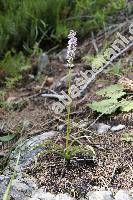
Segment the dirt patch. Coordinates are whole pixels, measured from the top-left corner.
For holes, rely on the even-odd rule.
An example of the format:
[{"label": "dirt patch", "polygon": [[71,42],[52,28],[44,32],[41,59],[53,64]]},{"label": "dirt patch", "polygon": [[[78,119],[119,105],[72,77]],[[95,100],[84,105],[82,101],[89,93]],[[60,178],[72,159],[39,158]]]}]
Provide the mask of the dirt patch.
[{"label": "dirt patch", "polygon": [[[79,155],[73,159],[71,157],[70,163],[66,163],[64,159],[55,153],[50,154],[46,153],[42,158],[38,159],[38,164],[35,166],[34,164],[26,170],[29,175],[36,178],[39,186],[44,186],[47,191],[54,193],[65,192],[69,193],[77,198],[85,197],[85,194],[91,190],[94,190],[101,187],[117,189],[124,188],[132,188],[133,185],[132,168],[133,147],[131,143],[129,143],[122,141],[122,136],[123,132],[118,133],[110,133],[103,135],[99,135],[95,134],[92,139],[93,141],[92,145],[96,153],[96,158],[94,161],[90,156],[90,158],[83,155]],[[85,140],[81,142],[85,144],[87,143]],[[59,143],[64,143],[60,139]],[[52,142],[58,142],[57,141]]]}]

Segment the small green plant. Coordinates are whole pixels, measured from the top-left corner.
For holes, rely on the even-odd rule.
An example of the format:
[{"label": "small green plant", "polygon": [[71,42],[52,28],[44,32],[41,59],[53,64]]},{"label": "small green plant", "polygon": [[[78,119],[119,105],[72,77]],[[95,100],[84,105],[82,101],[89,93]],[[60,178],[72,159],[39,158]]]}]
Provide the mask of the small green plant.
[{"label": "small green plant", "polygon": [[[51,140],[47,140],[47,141],[43,143],[36,146],[35,149],[38,148],[44,148],[45,145],[45,150],[43,150],[39,153],[38,153],[36,157],[41,157],[47,154],[52,154],[52,153],[56,154],[60,156],[66,160],[66,151],[64,151],[64,147],[63,144],[57,144],[55,143]],[[75,144],[72,144],[76,142],[76,138],[74,141],[72,141],[69,147],[69,160],[66,161],[69,161],[71,157],[71,159],[72,159],[77,156],[79,155],[88,157],[93,159],[94,157],[95,159],[96,154],[94,148],[89,145],[73,145]]]},{"label": "small green plant", "polygon": [[129,142],[133,142],[133,134],[131,133],[124,133],[122,136],[122,141]]},{"label": "small green plant", "polygon": [[[71,95],[71,77],[72,69],[71,69],[73,66],[73,61],[74,57],[77,44],[77,38],[75,37],[76,33],[77,32],[71,31],[70,30],[70,34],[68,36],[69,40],[68,42],[67,57],[66,56],[68,67],[68,80],[67,80],[68,94],[69,98]],[[71,121],[70,117],[71,111],[71,102],[69,102],[66,108],[67,110],[67,114],[66,123],[67,127],[66,134],[66,145],[65,154],[65,158],[68,162],[70,159],[70,141],[71,125]],[[70,55],[72,54],[73,56]]]},{"label": "small green plant", "polygon": [[120,60],[112,66],[111,67],[109,70],[109,73],[114,75],[118,75],[119,77],[121,70],[121,60]]},{"label": "small green plant", "polygon": [[8,89],[13,88],[14,88],[17,82],[18,82],[22,79],[22,75],[16,75],[16,76],[11,78],[10,76],[10,78],[8,77],[5,78],[5,82],[6,88],[10,88]]},{"label": "small green plant", "polygon": [[100,90],[96,94],[106,99],[104,99],[100,101],[95,101],[88,105],[92,110],[105,114],[110,114],[114,112],[119,108],[120,110],[124,112],[128,112],[133,109],[133,101],[124,99],[121,101],[122,100],[118,100],[123,97],[126,93],[123,86],[118,84],[115,84]]},{"label": "small green plant", "polygon": [[8,51],[10,52],[7,52],[3,60],[0,61],[0,69],[4,70],[5,71],[7,75],[5,79],[5,83],[7,87],[7,88],[11,88],[14,87],[15,84],[22,79],[22,77],[21,73],[25,70],[26,70],[30,67],[29,62],[29,61],[24,55],[22,52],[17,53],[13,51]]},{"label": "small green plant", "polygon": [[92,67],[95,67],[96,69],[100,69],[98,68],[102,67],[103,63],[102,61],[103,59],[103,55],[101,54],[96,55],[98,56],[90,55],[84,56],[83,59],[85,61]]},{"label": "small green plant", "polygon": [[5,96],[6,92],[4,91],[0,91],[0,108],[6,108],[7,106],[7,104],[5,100]]}]

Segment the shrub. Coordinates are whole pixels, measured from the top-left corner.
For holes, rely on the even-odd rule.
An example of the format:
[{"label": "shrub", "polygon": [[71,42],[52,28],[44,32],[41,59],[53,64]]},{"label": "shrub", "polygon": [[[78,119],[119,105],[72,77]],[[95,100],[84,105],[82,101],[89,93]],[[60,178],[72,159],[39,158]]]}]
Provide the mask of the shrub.
[{"label": "shrub", "polygon": [[81,36],[87,33],[91,30],[97,29],[103,27],[103,23],[106,23],[111,13],[115,14],[124,7],[125,1],[123,0],[114,0],[110,1],[106,0],[73,0],[75,1],[67,0],[35,0],[37,1],[29,0],[1,0],[0,3],[0,53],[2,54],[14,47],[21,50],[25,47],[27,49],[35,44],[42,36],[44,34],[43,44],[46,45],[47,41],[58,42],[65,38],[71,28],[76,29]]}]

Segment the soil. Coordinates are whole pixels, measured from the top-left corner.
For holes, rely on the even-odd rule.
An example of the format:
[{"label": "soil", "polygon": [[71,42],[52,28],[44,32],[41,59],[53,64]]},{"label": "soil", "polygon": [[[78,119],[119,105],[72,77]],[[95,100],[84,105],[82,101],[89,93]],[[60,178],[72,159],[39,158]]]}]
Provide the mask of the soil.
[{"label": "soil", "polygon": [[[92,190],[99,189],[97,188],[103,187],[107,189],[112,187],[115,191],[121,188],[127,189],[131,189],[133,186],[132,168],[133,148],[132,144],[122,141],[123,131],[115,133],[109,133],[105,135],[98,135],[96,134],[92,136],[92,143],[86,141],[86,140],[82,141],[82,144],[87,145],[87,144],[92,145],[96,153],[95,159],[91,157],[83,155],[78,155],[73,158],[71,158],[70,162],[66,162],[59,154],[55,153],[49,154],[47,153],[42,157],[38,159],[38,162],[35,166],[34,164],[26,170],[27,174],[36,178],[39,186],[44,186],[44,188],[52,193],[66,192],[77,198],[85,197],[86,193]],[[56,139],[57,140],[52,142],[55,142],[61,144],[64,142]],[[133,130],[131,128],[131,133]]]}]

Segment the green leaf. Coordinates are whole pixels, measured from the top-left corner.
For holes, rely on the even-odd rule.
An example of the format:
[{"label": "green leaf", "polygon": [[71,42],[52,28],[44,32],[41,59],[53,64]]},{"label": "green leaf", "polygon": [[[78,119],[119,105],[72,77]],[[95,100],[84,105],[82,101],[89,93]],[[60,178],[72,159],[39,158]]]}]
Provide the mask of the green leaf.
[{"label": "green leaf", "polygon": [[121,66],[121,60],[120,60],[112,67],[111,68],[109,71],[109,73],[111,73],[115,75],[119,75],[120,74]]},{"label": "green leaf", "polygon": [[123,92],[124,88],[122,85],[116,84],[114,85],[112,85],[103,89],[102,89],[96,93],[97,95],[105,97],[114,98],[118,99],[119,98],[126,94],[126,92]]},{"label": "green leaf", "polygon": [[94,68],[98,69],[102,67],[105,59],[104,59],[103,55],[99,55],[101,54],[97,55],[98,56],[94,58],[91,64]]},{"label": "green leaf", "polygon": [[128,101],[124,100],[126,101],[121,102],[120,107],[121,107],[121,111],[128,112],[132,110],[133,110],[133,101]]},{"label": "green leaf", "polygon": [[132,135],[129,133],[124,133],[122,137],[122,140],[128,142],[133,142],[133,135]]},{"label": "green leaf", "polygon": [[113,99],[106,99],[98,102],[94,101],[93,103],[88,105],[92,110],[105,114],[111,114],[111,113],[116,111],[116,110],[119,106],[119,101],[118,103],[117,99],[115,99],[111,98]]},{"label": "green leaf", "polygon": [[0,141],[3,142],[7,142],[13,139],[16,135],[14,134],[10,134],[12,135],[8,135],[0,137]]},{"label": "green leaf", "polygon": [[76,156],[78,154],[83,154],[85,156],[95,156],[96,155],[95,151],[93,147],[89,145],[81,145],[77,146],[72,146],[70,151],[71,155],[71,157]]}]

